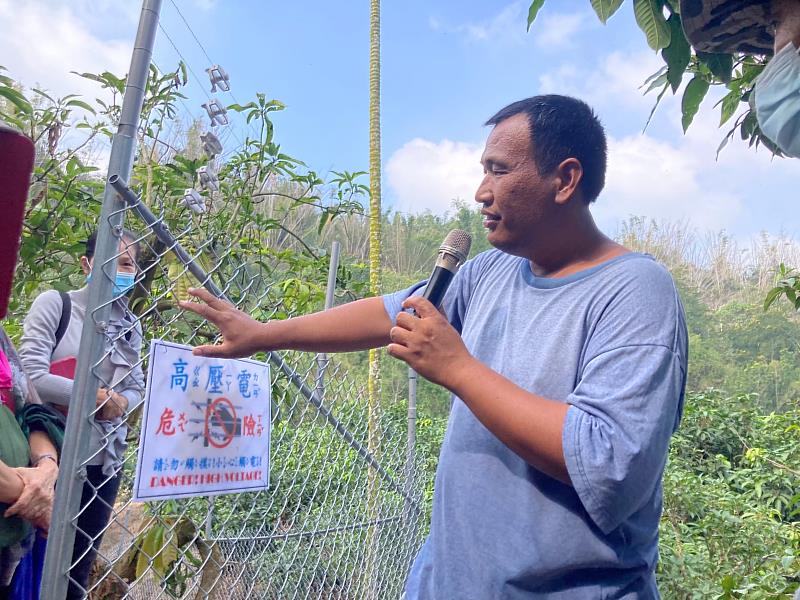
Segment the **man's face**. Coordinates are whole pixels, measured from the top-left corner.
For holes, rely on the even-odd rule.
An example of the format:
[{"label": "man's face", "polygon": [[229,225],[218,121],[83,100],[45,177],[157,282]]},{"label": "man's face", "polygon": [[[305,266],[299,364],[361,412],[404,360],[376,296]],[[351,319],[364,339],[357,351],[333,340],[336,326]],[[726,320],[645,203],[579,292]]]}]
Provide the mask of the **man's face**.
[{"label": "man's face", "polygon": [[533,159],[528,117],[524,114],[518,114],[499,123],[489,135],[481,160],[484,170],[484,177],[476,193],[475,200],[483,205],[484,225],[488,231],[487,238],[492,245],[510,254],[527,257],[531,241],[555,208],[554,200],[557,187],[554,178],[541,177]]}]

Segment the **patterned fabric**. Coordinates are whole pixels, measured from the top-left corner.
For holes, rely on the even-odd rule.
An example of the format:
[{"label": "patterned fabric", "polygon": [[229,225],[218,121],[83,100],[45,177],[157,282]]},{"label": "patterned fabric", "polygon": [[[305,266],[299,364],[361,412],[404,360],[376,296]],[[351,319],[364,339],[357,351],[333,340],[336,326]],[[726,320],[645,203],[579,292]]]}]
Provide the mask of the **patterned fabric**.
[{"label": "patterned fabric", "polygon": [[[41,405],[35,390],[25,374],[13,345],[1,325],[0,327],[0,350],[7,357],[12,377],[12,386],[11,391],[16,417],[6,405],[0,406],[0,460],[10,467],[28,467],[30,456],[27,438],[32,431],[44,431],[60,451],[64,435],[64,420],[61,414],[51,408]],[[18,517],[4,518],[2,514],[8,506],[0,502],[0,585],[8,585],[10,577],[26,546],[19,544],[27,539],[32,530],[29,524]]]},{"label": "patterned fabric", "polygon": [[11,393],[14,405],[13,411],[16,415],[20,412],[27,401],[39,403],[38,396],[32,396],[36,393],[33,389],[28,378],[25,373],[18,355],[11,341],[8,337],[4,329],[0,325],[0,349],[5,355],[8,361],[10,369],[12,382]]},{"label": "patterned fabric", "polygon": [[14,405],[11,409],[16,416],[18,424],[27,439],[33,431],[44,431],[60,452],[63,443],[65,424],[65,419],[63,415],[50,407],[43,405],[35,389],[24,370],[19,356],[4,329],[0,325],[0,350],[5,356],[9,364],[12,379],[11,394]]},{"label": "patterned fabric", "polygon": [[771,0],[681,0],[680,5],[682,23],[688,40],[697,51],[712,53],[725,53],[744,52],[770,56],[773,52],[774,38],[774,20],[771,13]]},{"label": "patterned fabric", "polygon": [[[0,409],[0,460],[9,467],[14,468],[28,466],[30,459],[28,443],[15,418],[7,406],[3,405]],[[16,544],[32,531],[30,524],[15,516],[7,518],[2,516],[9,505],[5,503],[0,503],[0,549]],[[0,554],[0,572],[7,566],[5,554]]]}]

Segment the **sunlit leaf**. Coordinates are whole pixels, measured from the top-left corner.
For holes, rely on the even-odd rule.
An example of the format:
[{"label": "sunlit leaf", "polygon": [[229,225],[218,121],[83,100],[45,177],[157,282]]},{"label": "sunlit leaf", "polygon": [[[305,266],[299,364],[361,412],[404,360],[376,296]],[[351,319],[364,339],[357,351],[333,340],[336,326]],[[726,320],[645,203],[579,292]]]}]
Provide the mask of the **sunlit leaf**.
[{"label": "sunlit leaf", "polygon": [[727,122],[735,113],[741,102],[741,95],[735,90],[730,92],[720,101],[721,105],[721,112],[719,125],[721,126]]},{"label": "sunlit leaf", "polygon": [[33,113],[33,110],[31,105],[23,95],[15,89],[8,87],[0,87],[0,96],[5,98],[21,112],[29,115]]},{"label": "sunlit leaf", "polygon": [[67,106],[83,108],[85,110],[92,113],[92,114],[96,114],[95,109],[87,103],[81,100],[73,99],[66,103]]},{"label": "sunlit leaf", "polygon": [[668,46],[662,50],[662,57],[667,64],[667,78],[672,88],[673,93],[677,91],[681,83],[684,74],[691,60],[691,49],[689,44],[685,37],[680,20],[679,15],[673,14],[667,21],[670,31],[670,42]]},{"label": "sunlit leaf", "polygon": [[634,12],[637,23],[646,36],[648,43],[653,50],[660,50],[667,47],[671,42],[670,30],[663,13],[659,0],[634,0]]},{"label": "sunlit leaf", "polygon": [[685,133],[691,124],[699,109],[701,103],[709,88],[709,82],[697,74],[689,83],[684,92],[681,105],[683,130]]},{"label": "sunlit leaf", "polygon": [[591,4],[601,22],[605,24],[608,20],[619,8],[622,4],[624,0],[591,0]]},{"label": "sunlit leaf", "polygon": [[544,3],[545,0],[533,0],[530,6],[528,11],[527,22],[527,29],[529,32],[531,27]]}]

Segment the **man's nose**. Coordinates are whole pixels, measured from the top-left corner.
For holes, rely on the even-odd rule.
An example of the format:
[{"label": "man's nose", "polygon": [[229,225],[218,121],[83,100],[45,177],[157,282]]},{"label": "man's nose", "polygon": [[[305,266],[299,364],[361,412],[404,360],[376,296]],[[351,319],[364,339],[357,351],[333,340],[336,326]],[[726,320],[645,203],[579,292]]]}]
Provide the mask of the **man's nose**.
[{"label": "man's nose", "polygon": [[492,201],[492,193],[488,182],[489,178],[487,173],[484,177],[477,189],[475,195],[475,201],[479,203],[486,204],[490,204]]}]

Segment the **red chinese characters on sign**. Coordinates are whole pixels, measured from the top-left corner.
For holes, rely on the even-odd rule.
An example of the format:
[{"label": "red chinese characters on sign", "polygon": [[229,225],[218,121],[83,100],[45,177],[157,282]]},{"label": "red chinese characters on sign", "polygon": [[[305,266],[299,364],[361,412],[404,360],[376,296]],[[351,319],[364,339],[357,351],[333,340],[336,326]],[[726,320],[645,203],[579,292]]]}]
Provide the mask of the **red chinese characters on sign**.
[{"label": "red chinese characters on sign", "polygon": [[253,436],[255,428],[255,419],[250,415],[246,415],[243,419],[243,436]]},{"label": "red chinese characters on sign", "polygon": [[166,407],[161,415],[159,425],[156,431],[156,434],[171,436],[175,434],[175,430],[173,424],[174,413],[170,408]]},{"label": "red chinese characters on sign", "polygon": [[244,416],[242,420],[242,435],[245,437],[261,437],[264,430],[262,422],[262,414],[253,415],[252,413]]}]

